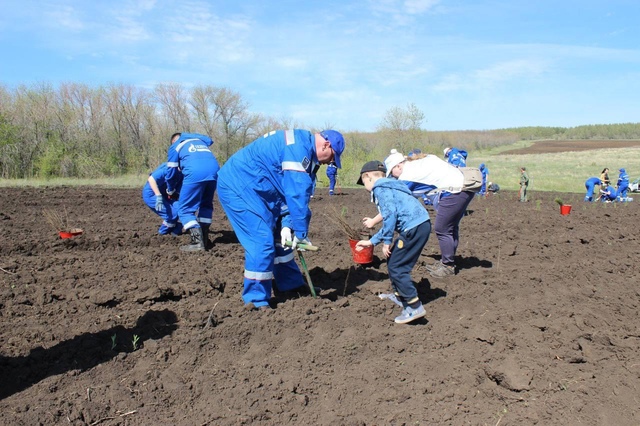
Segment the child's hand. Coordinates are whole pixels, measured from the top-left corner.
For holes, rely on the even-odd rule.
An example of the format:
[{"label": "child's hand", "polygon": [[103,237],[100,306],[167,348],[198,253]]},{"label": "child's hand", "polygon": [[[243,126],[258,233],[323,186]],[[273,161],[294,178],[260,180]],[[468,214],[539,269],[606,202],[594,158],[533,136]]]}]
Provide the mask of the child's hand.
[{"label": "child's hand", "polygon": [[373,245],[370,240],[361,240],[356,243],[356,250],[359,251],[363,250],[365,247],[369,247]]},{"label": "child's hand", "polygon": [[374,227],[376,223],[375,222],[373,218],[365,217],[362,219],[363,226],[370,229]]},{"label": "child's hand", "polygon": [[385,258],[389,258],[391,254],[391,245],[387,244],[383,244],[383,248],[382,248]]}]

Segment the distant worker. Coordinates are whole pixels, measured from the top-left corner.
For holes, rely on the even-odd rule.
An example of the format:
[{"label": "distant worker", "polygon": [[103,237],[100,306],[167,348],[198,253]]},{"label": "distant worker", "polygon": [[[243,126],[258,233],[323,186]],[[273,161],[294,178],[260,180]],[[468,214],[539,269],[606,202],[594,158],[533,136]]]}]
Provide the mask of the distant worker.
[{"label": "distant worker", "polygon": [[180,174],[177,178],[176,190],[173,196],[168,196],[166,191],[167,187],[166,181],[167,163],[163,163],[150,174],[143,188],[142,195],[143,200],[148,207],[164,220],[158,230],[159,234],[164,235],[173,234],[178,235],[182,235],[182,224],[178,221],[177,202],[182,182],[182,175]]},{"label": "distant worker", "polygon": [[484,163],[481,163],[479,167],[480,172],[481,170],[482,176],[482,185],[480,190],[478,194],[481,196],[486,196],[487,194],[487,182],[488,180],[489,170]]},{"label": "distant worker", "polygon": [[590,177],[592,178],[587,179],[585,183],[585,186],[587,191],[585,196],[584,201],[592,202],[595,189],[595,186],[597,186],[601,185],[601,181],[599,178],[595,177]]},{"label": "distant worker", "polygon": [[421,154],[422,152],[420,149],[416,148],[412,149],[414,150],[409,151],[408,155],[406,156],[410,159],[415,159],[417,155]]},{"label": "distant worker", "polygon": [[520,187],[519,196],[519,201],[522,202],[527,202],[528,200],[527,195],[527,191],[529,183],[529,179],[528,174],[526,170],[526,167],[521,167],[520,172],[521,170],[521,173],[519,183]]},{"label": "distant worker", "polygon": [[617,196],[619,199],[619,201],[627,201],[627,192],[629,188],[629,177],[624,168],[620,168],[619,171],[619,177],[617,183]]},{"label": "distant worker", "polygon": [[444,149],[444,156],[447,162],[457,167],[466,167],[467,155],[468,157],[467,151],[455,148],[448,147]]},{"label": "distant worker", "polygon": [[605,202],[610,203],[616,201],[617,197],[617,189],[610,185],[606,187],[605,188],[603,184],[603,189],[600,190],[601,194],[600,198],[602,202]]},{"label": "distant worker", "polygon": [[495,193],[499,192],[500,188],[498,184],[497,183],[489,182],[488,181],[487,188],[488,193]]},{"label": "distant worker", "polygon": [[609,170],[609,168],[604,168],[601,173],[600,177],[601,185],[602,183],[602,188],[605,188],[609,186],[610,184],[610,179],[608,174]]},{"label": "distant worker", "polygon": [[327,165],[326,174],[329,180],[329,194],[330,196],[334,195],[335,185],[336,187],[336,181],[338,170],[337,166],[336,166],[335,162],[332,162]]},{"label": "distant worker", "polygon": [[167,175],[167,194],[172,197],[177,191],[178,178],[183,175],[178,212],[179,217],[186,233],[187,229],[190,234],[190,244],[179,247],[183,251],[199,251],[208,249],[209,243],[208,235],[213,215],[213,199],[215,195],[219,165],[210,148],[214,141],[208,136],[195,133],[174,133],[170,139],[171,145],[168,150]]}]

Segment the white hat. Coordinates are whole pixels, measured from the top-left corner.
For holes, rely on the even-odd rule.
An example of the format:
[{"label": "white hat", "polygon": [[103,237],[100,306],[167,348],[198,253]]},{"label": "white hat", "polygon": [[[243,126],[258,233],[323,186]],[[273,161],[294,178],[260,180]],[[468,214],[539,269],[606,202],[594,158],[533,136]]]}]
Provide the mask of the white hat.
[{"label": "white hat", "polygon": [[386,174],[387,178],[391,173],[393,168],[397,165],[406,160],[403,154],[399,153],[396,149],[392,149],[389,156],[384,160],[385,165],[387,170]]},{"label": "white hat", "polygon": [[443,150],[445,151],[443,151],[445,156],[447,156],[449,152],[451,149],[452,148],[448,147]]}]

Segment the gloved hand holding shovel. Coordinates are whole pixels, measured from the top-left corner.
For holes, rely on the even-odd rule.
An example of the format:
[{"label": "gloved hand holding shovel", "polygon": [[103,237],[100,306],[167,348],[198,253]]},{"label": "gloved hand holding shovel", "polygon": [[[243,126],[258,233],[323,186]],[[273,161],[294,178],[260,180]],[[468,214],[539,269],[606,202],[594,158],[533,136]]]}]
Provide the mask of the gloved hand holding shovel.
[{"label": "gloved hand holding shovel", "polygon": [[312,251],[319,251],[318,247],[312,245],[310,241],[306,238],[300,240],[296,236],[292,239],[292,232],[290,228],[283,227],[281,231],[282,245],[296,250],[301,264],[307,280],[308,287],[313,298],[317,297],[304,256],[303,256],[302,252],[307,250]]}]

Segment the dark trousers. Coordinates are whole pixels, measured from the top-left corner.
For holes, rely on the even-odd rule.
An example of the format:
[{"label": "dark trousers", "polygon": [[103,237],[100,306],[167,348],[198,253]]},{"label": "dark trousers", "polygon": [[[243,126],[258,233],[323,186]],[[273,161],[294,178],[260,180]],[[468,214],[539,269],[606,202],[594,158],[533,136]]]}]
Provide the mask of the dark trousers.
[{"label": "dark trousers", "polygon": [[447,265],[455,265],[454,257],[456,253],[459,242],[459,224],[465,213],[468,206],[473,199],[474,193],[469,191],[452,194],[441,198],[439,202],[435,223],[435,231],[439,244],[441,252],[441,262]]},{"label": "dark trousers", "polygon": [[428,240],[431,230],[431,222],[427,221],[405,232],[400,233],[393,246],[392,251],[387,263],[389,275],[393,289],[400,297],[404,306],[414,303],[418,301],[417,290],[411,279],[411,272]]}]

